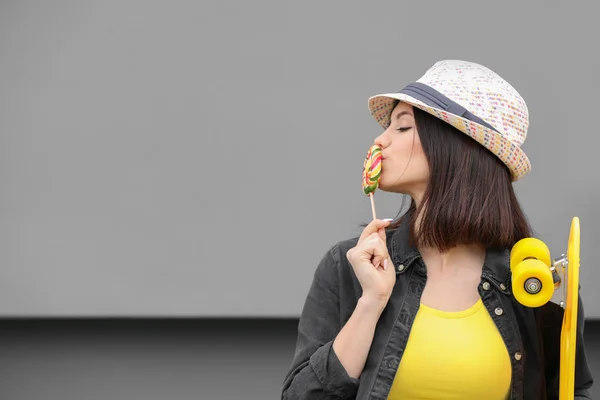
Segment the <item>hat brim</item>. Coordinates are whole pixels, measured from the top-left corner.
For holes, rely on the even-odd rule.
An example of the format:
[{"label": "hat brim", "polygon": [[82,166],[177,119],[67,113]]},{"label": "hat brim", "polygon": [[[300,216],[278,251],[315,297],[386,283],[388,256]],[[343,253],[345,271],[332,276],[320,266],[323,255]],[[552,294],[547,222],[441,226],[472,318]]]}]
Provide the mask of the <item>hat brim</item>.
[{"label": "hat brim", "polygon": [[389,126],[391,114],[398,101],[401,101],[412,105],[450,124],[476,141],[486,148],[500,159],[510,170],[513,182],[517,181],[531,171],[531,164],[527,156],[521,148],[502,136],[499,132],[467,119],[427,105],[420,101],[408,95],[401,93],[391,93],[387,94],[382,94],[370,97],[368,103],[370,112],[381,126],[386,130]]}]

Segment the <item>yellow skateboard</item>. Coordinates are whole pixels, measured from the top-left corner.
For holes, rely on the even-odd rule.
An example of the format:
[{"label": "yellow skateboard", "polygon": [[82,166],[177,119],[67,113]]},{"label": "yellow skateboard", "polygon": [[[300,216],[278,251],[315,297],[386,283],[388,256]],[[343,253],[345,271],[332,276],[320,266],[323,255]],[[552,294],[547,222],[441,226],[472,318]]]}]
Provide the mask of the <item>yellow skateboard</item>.
[{"label": "yellow skateboard", "polygon": [[574,400],[574,386],[575,364],[578,300],[580,256],[580,228],[578,216],[572,219],[566,257],[563,253],[559,259],[552,260],[549,249],[541,240],[534,238],[525,238],[516,243],[511,250],[510,261],[510,267],[512,274],[512,287],[515,298],[522,304],[528,307],[539,307],[551,300],[557,289],[558,301],[564,312],[561,334],[559,392],[559,400]]}]

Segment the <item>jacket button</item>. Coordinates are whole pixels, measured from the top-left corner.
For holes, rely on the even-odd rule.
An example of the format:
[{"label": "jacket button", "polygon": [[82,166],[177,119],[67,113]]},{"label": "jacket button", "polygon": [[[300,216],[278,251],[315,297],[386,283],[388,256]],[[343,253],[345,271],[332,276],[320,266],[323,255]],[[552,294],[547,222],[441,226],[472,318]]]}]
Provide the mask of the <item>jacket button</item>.
[{"label": "jacket button", "polygon": [[499,316],[503,314],[503,309],[498,307],[498,308],[495,309],[495,314]]},{"label": "jacket button", "polygon": [[490,283],[486,281],[486,282],[483,283],[483,289],[487,291],[487,289],[488,291],[490,287]]},{"label": "jacket button", "polygon": [[506,286],[502,283],[501,282],[500,287],[502,290],[506,290]]},{"label": "jacket button", "polygon": [[399,266],[398,264],[397,270],[400,272],[402,272],[405,268],[404,264],[400,264]]},{"label": "jacket button", "polygon": [[516,360],[520,360],[522,356],[520,352],[516,352],[514,355],[514,357]]}]

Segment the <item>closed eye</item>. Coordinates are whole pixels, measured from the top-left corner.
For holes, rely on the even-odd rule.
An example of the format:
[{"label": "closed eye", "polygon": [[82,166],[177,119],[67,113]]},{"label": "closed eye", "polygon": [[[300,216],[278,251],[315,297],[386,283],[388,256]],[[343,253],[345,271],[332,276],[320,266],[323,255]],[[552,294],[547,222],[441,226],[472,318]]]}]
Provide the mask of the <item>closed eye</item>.
[{"label": "closed eye", "polygon": [[396,129],[397,131],[404,132],[409,130],[413,127],[400,127]]}]

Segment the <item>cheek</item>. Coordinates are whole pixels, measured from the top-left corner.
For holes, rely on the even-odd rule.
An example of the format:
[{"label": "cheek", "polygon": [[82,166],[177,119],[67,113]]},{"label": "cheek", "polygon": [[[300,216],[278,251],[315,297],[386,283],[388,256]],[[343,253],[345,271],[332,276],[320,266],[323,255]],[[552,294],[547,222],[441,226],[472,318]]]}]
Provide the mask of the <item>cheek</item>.
[{"label": "cheek", "polygon": [[426,161],[426,157],[422,146],[420,141],[417,137],[414,144],[413,155],[425,161]]},{"label": "cheek", "polygon": [[408,168],[411,172],[415,178],[427,177],[429,174],[429,167],[426,155],[418,138],[414,142],[414,147],[412,142],[408,147],[406,156],[404,162],[405,164],[410,157],[410,164]]},{"label": "cheek", "polygon": [[429,167],[427,159],[422,149],[421,148],[416,158],[418,161],[419,170],[421,170],[423,174],[423,175],[428,176],[429,174]]}]

